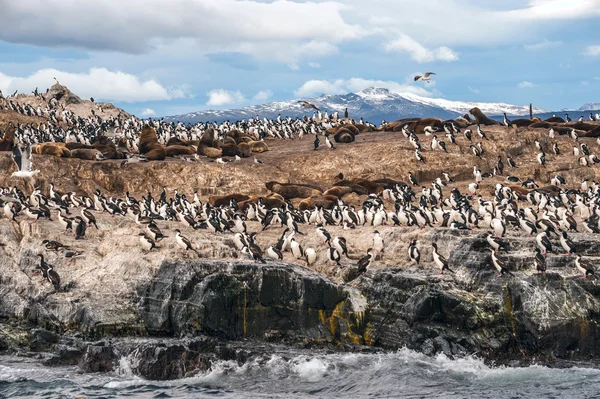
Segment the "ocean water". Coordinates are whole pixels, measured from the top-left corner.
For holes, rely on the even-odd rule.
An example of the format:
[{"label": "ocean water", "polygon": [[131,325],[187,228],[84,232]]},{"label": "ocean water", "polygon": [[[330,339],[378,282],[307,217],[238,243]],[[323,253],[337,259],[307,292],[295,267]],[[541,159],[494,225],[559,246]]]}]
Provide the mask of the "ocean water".
[{"label": "ocean water", "polygon": [[133,376],[127,358],[122,358],[117,372],[101,374],[86,374],[78,372],[76,367],[48,368],[30,359],[0,356],[0,397],[5,398],[252,398],[363,398],[367,397],[390,398],[499,398],[504,399],[527,398],[600,398],[600,369],[577,367],[562,369],[534,366],[520,368],[502,367],[495,368],[486,366],[480,359],[469,357],[452,360],[443,355],[430,357],[405,349],[393,353],[371,354],[341,354],[295,353],[291,356],[272,355],[256,358],[242,365],[232,362],[218,362],[207,372],[188,378],[171,381],[149,381]]}]

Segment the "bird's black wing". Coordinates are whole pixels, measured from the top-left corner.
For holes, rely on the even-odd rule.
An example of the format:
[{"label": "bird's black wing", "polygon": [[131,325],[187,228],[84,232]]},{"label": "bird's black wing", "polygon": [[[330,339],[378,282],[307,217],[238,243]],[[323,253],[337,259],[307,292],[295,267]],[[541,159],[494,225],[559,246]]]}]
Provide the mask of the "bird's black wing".
[{"label": "bird's black wing", "polygon": [[22,169],[22,161],[23,157],[22,152],[19,146],[14,146],[12,150],[13,154],[12,156],[14,161],[16,164],[20,172]]}]

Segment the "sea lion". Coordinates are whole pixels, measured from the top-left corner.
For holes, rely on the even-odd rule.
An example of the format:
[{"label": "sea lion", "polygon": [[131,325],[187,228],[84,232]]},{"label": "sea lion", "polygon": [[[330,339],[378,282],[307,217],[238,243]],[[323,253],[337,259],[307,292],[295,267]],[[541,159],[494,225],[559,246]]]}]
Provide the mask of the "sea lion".
[{"label": "sea lion", "polygon": [[71,157],[71,152],[65,147],[64,143],[55,143],[49,142],[47,143],[38,144],[32,148],[32,152],[39,155],[50,155],[58,157],[69,158]]},{"label": "sea lion", "polygon": [[158,140],[155,129],[149,125],[145,125],[142,129],[139,139],[138,147],[139,149],[139,153],[143,155],[159,146]]},{"label": "sea lion", "polygon": [[219,143],[214,129],[212,128],[208,128],[202,135],[201,140],[200,138],[200,143],[206,146],[217,148],[219,147]]},{"label": "sea lion", "polygon": [[577,122],[568,126],[570,127],[577,130],[586,131],[590,131],[598,127],[598,125],[590,123],[584,122]]},{"label": "sea lion", "polygon": [[165,160],[166,156],[166,154],[165,149],[161,146],[159,145],[155,147],[150,151],[144,154],[147,160],[154,160],[158,161],[161,160]]},{"label": "sea lion", "polygon": [[173,157],[179,155],[192,155],[196,154],[196,150],[197,149],[192,146],[178,145],[170,145],[165,148],[165,153],[166,157]]},{"label": "sea lion", "polygon": [[544,120],[544,122],[557,123],[565,123],[565,121],[563,118],[555,116],[548,118]]},{"label": "sea lion", "polygon": [[352,188],[352,192],[353,192],[359,195],[365,195],[369,194],[369,191],[365,188],[364,187],[349,180],[338,180],[340,181],[336,181],[335,186],[348,187]]},{"label": "sea lion", "polygon": [[208,201],[211,206],[216,207],[226,206],[230,204],[232,200],[234,200],[239,203],[250,199],[250,196],[242,194],[228,194],[230,195],[216,196],[210,196]]},{"label": "sea lion", "polygon": [[369,193],[370,195],[371,193],[380,194],[384,190],[383,186],[377,183],[367,180],[368,179],[354,178],[356,179],[352,179],[352,182],[365,188]]},{"label": "sea lion", "polygon": [[527,119],[516,119],[511,121],[512,125],[518,127],[527,127],[533,124],[534,122],[534,121]]},{"label": "sea lion", "polygon": [[319,196],[322,194],[322,190],[319,188],[314,186],[299,184],[293,184],[281,183],[273,181],[265,183],[266,188],[271,191],[280,195],[285,199],[304,198],[315,196]]},{"label": "sea lion", "polygon": [[359,124],[354,125],[350,125],[356,127],[359,132],[360,133],[369,132],[373,131],[373,127],[369,125],[359,123]]},{"label": "sea lion", "polygon": [[166,144],[166,147],[173,146],[192,146],[193,144],[191,142],[182,140],[177,137],[171,137]]},{"label": "sea lion", "polygon": [[324,196],[310,197],[303,200],[298,204],[298,209],[302,211],[314,208],[314,207],[321,206],[325,209],[332,209],[336,205],[338,201],[338,197],[331,195],[327,195],[329,196]]},{"label": "sea lion", "polygon": [[106,159],[99,150],[95,149],[89,149],[79,148],[71,151],[71,157],[80,159],[85,160],[98,161]]},{"label": "sea lion", "polygon": [[219,148],[215,148],[202,143],[198,146],[197,152],[199,155],[203,155],[214,159],[218,158],[222,156],[222,150]]},{"label": "sea lion", "polygon": [[338,198],[342,198],[344,195],[352,193],[353,191],[352,187],[348,186],[334,186],[324,192],[323,193],[324,196],[334,196]]},{"label": "sea lion", "polygon": [[100,136],[97,142],[93,145],[95,149],[101,152],[106,159],[121,159],[125,157],[118,152],[117,148],[114,143],[114,142],[109,139],[105,136]]},{"label": "sea lion", "polygon": [[65,143],[64,146],[71,151],[78,149],[95,149],[93,145],[88,145],[81,143],[75,142],[73,143]]},{"label": "sea lion", "polygon": [[5,132],[4,136],[0,142],[0,151],[11,151],[16,143],[15,138],[15,129],[9,127],[7,131]]},{"label": "sea lion", "polygon": [[424,130],[426,126],[436,127],[443,132],[443,121],[438,118],[425,118],[413,122],[409,127],[411,131],[412,130],[417,134],[424,134],[425,132]]},{"label": "sea lion", "polygon": [[531,129],[541,128],[548,129],[556,125],[553,125],[555,124],[548,122],[544,121],[542,122],[536,122],[529,125],[528,128]]},{"label": "sea lion", "polygon": [[500,123],[487,117],[478,107],[473,107],[469,112],[470,114],[474,116],[475,120],[478,124],[489,126],[500,125]]},{"label": "sea lion", "polygon": [[232,157],[239,154],[239,152],[236,144],[234,144],[228,143],[221,146],[222,154],[223,156],[227,156]]},{"label": "sea lion", "polygon": [[268,146],[265,142],[261,141],[254,141],[249,143],[247,144],[249,144],[251,148],[253,153],[261,153],[269,151],[269,147]]},{"label": "sea lion", "polygon": [[252,153],[252,150],[249,144],[244,142],[240,142],[237,147],[238,151],[240,157],[245,158],[250,157]]},{"label": "sea lion", "polygon": [[382,179],[377,179],[372,181],[372,182],[380,185],[385,189],[393,189],[396,185],[405,186],[406,186],[406,183],[387,178],[380,178]]},{"label": "sea lion", "polygon": [[334,140],[338,143],[350,143],[355,141],[355,135],[350,130],[346,128],[343,128],[338,130],[338,131],[334,136]]}]

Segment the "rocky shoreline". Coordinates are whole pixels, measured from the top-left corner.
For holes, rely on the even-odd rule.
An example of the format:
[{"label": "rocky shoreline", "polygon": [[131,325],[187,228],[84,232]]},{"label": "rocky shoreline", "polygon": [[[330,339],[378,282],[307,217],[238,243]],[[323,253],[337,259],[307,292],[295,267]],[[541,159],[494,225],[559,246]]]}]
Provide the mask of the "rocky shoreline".
[{"label": "rocky shoreline", "polygon": [[[596,358],[600,349],[598,283],[595,279],[580,279],[572,268],[570,256],[552,256],[547,279],[517,271],[517,277],[496,279],[490,266],[484,238],[480,235],[448,230],[437,230],[432,233],[453,248],[448,259],[455,274],[441,276],[394,268],[372,270],[348,285],[335,283],[320,273],[301,266],[277,262],[263,264],[237,260],[197,259],[163,259],[146,281],[139,281],[128,295],[122,298],[124,312],[113,308],[110,300],[102,310],[98,301],[92,303],[68,294],[77,287],[67,285],[63,292],[53,294],[48,287],[25,290],[6,271],[0,281],[1,300],[0,349],[5,353],[28,355],[41,354],[47,365],[79,365],[83,372],[113,371],[123,356],[135,359],[134,373],[149,379],[174,379],[208,369],[214,360],[245,361],[251,356],[270,351],[272,345],[345,351],[396,350],[405,347],[430,355],[441,353],[454,357],[474,354],[496,364],[511,362],[559,365],[566,361],[586,361]],[[533,244],[529,238],[508,238],[512,252],[502,255],[516,270],[527,269],[530,262],[521,250]],[[600,243],[587,234],[572,234],[585,256],[598,255]],[[28,251],[23,251],[16,263],[21,271],[33,267]],[[106,322],[104,312],[113,312],[111,322]],[[17,296],[5,295],[11,289]]]}]

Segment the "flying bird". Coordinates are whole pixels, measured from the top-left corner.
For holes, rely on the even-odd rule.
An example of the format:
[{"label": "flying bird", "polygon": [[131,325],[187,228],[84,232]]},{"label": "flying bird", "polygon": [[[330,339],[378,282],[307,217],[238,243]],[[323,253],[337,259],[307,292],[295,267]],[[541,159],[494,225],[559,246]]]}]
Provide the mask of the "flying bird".
[{"label": "flying bird", "polygon": [[11,177],[21,177],[30,178],[39,173],[39,170],[32,170],[31,155],[31,148],[32,147],[28,146],[22,149],[18,146],[14,146],[12,152],[13,150],[13,159],[19,170],[13,173]]},{"label": "flying bird", "polygon": [[304,100],[299,100],[298,103],[302,104],[302,106],[303,108],[319,110],[319,108],[315,106],[315,105],[308,102]]},{"label": "flying bird", "polygon": [[430,75],[435,75],[435,73],[431,72],[427,72],[423,75],[417,75],[414,77],[414,81],[423,80],[421,81],[426,81],[428,84],[430,80],[431,80]]}]

